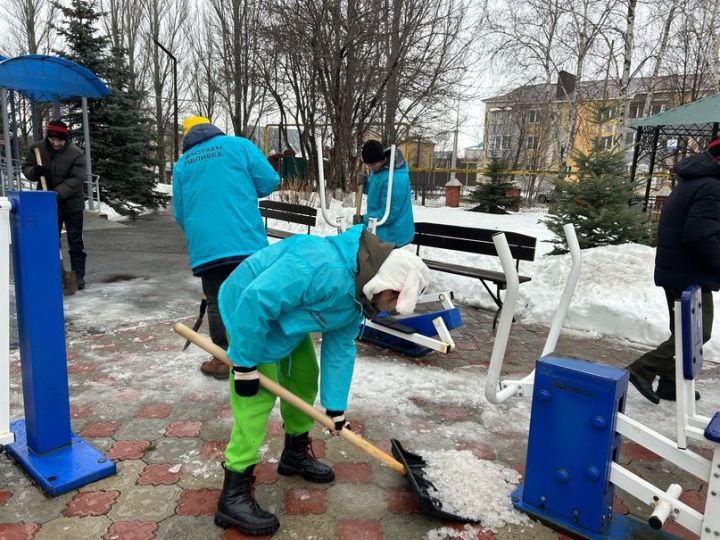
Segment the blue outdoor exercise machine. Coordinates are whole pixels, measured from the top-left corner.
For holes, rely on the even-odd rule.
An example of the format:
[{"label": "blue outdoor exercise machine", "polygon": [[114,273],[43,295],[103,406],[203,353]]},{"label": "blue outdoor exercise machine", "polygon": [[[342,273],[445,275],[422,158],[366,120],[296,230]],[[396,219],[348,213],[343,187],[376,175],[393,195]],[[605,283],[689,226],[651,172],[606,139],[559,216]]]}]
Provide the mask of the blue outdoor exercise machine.
[{"label": "blue outdoor exercise machine", "polygon": [[[507,339],[496,338],[485,387],[486,398],[493,404],[499,404],[515,395],[533,395],[525,477],[525,483],[512,494],[512,503],[519,509],[555,528],[581,538],[596,539],[675,538],[660,530],[668,517],[704,540],[720,538],[720,411],[712,419],[695,414],[694,379],[702,364],[702,331],[700,291],[697,287],[690,288],[675,305],[676,351],[677,429],[678,441],[673,441],[625,415],[628,376],[626,371],[615,367],[552,354],[580,272],[580,252],[571,225],[566,227],[573,265],[542,356],[531,374],[520,380],[499,381]],[[664,491],[618,464],[622,436],[630,439],[706,483],[708,487],[704,514],[679,500],[683,488],[674,482]],[[508,283],[508,290],[500,319],[498,334],[511,323],[517,298],[517,274],[508,250],[503,256],[502,240],[496,236],[495,241]],[[615,486],[655,508],[646,522],[613,512]],[[713,458],[708,459],[686,448],[688,438],[705,441],[712,448]]]},{"label": "blue outdoor exercise machine", "polygon": [[[114,474],[116,469],[115,463],[71,431],[67,365],[60,263],[58,256],[57,202],[55,192],[10,191],[7,198],[0,198],[0,251],[6,255],[11,240],[25,418],[11,422],[8,430],[2,423],[7,416],[8,399],[2,394],[10,387],[1,379],[8,378],[8,340],[9,310],[7,264],[0,278],[1,322],[0,335],[0,385],[0,442],[5,450],[38,484],[48,495],[55,496]],[[9,239],[5,234],[8,219],[11,234]]]}]

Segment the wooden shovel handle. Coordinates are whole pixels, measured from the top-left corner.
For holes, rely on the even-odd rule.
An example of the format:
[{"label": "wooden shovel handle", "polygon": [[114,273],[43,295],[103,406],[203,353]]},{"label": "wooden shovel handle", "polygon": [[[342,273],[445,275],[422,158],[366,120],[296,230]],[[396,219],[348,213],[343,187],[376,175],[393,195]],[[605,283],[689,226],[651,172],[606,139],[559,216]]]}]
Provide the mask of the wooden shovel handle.
[{"label": "wooden shovel handle", "polygon": [[[34,147],[34,153],[37,165],[41,166],[43,165],[40,151],[38,147]],[[45,176],[41,176],[40,179],[41,184],[43,191],[47,191],[47,182]]]},{"label": "wooden shovel handle", "polygon": [[[286,389],[262,374],[259,374],[261,386],[286,402],[300,410],[328,429],[334,430],[334,423],[329,417],[296,396]],[[348,429],[344,428],[338,434],[373,457],[384,463],[401,475],[406,475],[405,467],[391,456],[367,441],[359,435]],[[233,365],[224,350],[213,343],[207,338],[197,333],[182,323],[176,323],[173,328],[176,333],[200,347],[229,366]]]}]

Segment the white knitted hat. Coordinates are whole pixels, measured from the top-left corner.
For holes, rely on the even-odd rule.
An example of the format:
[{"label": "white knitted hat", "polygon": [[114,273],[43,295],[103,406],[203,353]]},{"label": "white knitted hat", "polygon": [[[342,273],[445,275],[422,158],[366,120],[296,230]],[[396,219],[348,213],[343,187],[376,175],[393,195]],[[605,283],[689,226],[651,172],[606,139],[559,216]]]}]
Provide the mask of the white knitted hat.
[{"label": "white knitted hat", "polygon": [[396,312],[405,315],[413,313],[420,293],[426,288],[429,282],[430,271],[421,258],[404,249],[395,249],[389,255],[373,278],[369,280],[363,288],[364,295],[371,301],[375,295],[385,290],[391,290],[400,292],[396,308]]}]

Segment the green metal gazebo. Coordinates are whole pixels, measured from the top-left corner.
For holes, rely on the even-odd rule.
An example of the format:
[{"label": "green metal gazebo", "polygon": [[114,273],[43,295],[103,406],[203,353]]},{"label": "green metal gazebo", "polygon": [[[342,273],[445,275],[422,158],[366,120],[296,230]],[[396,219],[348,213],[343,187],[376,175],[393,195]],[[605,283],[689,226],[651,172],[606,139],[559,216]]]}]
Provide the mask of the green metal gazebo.
[{"label": "green metal gazebo", "polygon": [[631,180],[635,180],[638,163],[647,158],[648,167],[643,209],[647,209],[650,193],[652,176],[657,162],[661,161],[667,167],[680,156],[684,156],[689,148],[688,141],[695,141],[696,148],[704,148],[710,140],[717,137],[720,124],[720,93],[644,118],[628,123],[628,127],[636,130],[634,141],[634,149],[630,172]]}]

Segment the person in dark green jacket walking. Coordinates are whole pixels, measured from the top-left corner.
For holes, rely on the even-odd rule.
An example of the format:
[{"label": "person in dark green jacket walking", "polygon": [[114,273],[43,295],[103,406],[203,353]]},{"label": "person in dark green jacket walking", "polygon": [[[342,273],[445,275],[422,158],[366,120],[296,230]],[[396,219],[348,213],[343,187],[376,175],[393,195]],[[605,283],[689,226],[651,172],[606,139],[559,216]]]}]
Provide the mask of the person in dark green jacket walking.
[{"label": "person in dark green jacket walking", "polygon": [[[85,205],[85,197],[83,187],[86,177],[85,157],[83,151],[70,140],[68,126],[60,120],[53,120],[48,123],[46,138],[30,146],[22,165],[24,174],[27,178],[38,182],[38,189],[44,189],[40,183],[41,177],[45,178],[48,191],[53,191],[57,194],[59,230],[65,225],[69,250],[71,268],[76,276],[78,289],[85,289],[86,256],[83,239],[83,220]],[[35,156],[35,148],[39,150],[42,164],[38,163]]]}]

